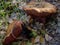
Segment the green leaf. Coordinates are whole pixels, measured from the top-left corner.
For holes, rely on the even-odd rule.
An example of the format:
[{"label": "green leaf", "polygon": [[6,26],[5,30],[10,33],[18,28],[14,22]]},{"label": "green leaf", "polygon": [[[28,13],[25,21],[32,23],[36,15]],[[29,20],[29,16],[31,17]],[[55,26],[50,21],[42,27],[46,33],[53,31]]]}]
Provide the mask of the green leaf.
[{"label": "green leaf", "polygon": [[45,35],[46,33],[46,31],[44,30],[40,30],[42,35]]},{"label": "green leaf", "polygon": [[32,43],[28,41],[26,44],[27,45],[32,45]]},{"label": "green leaf", "polygon": [[38,34],[34,31],[32,31],[32,34],[35,38],[37,35]]},{"label": "green leaf", "polygon": [[3,11],[5,10],[1,10],[0,13],[0,15],[4,17],[5,16],[6,12]]}]

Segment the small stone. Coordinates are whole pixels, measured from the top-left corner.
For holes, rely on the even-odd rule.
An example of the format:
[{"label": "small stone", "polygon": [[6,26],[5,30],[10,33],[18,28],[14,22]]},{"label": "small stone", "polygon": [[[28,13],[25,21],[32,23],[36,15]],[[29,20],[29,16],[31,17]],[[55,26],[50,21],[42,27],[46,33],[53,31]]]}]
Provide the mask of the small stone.
[{"label": "small stone", "polygon": [[53,38],[47,34],[45,34],[45,37],[46,41],[49,41]]},{"label": "small stone", "polygon": [[11,19],[17,19],[17,14],[16,13],[12,13],[11,15]]},{"label": "small stone", "polygon": [[12,3],[15,4],[18,2],[15,0],[13,0]]},{"label": "small stone", "polygon": [[1,34],[5,34],[7,32],[5,31],[0,31]]},{"label": "small stone", "polygon": [[40,36],[37,36],[35,39],[35,43],[38,42],[40,42],[39,38],[40,40]]},{"label": "small stone", "polygon": [[9,18],[8,21],[10,23],[14,22],[13,21],[13,20]]}]

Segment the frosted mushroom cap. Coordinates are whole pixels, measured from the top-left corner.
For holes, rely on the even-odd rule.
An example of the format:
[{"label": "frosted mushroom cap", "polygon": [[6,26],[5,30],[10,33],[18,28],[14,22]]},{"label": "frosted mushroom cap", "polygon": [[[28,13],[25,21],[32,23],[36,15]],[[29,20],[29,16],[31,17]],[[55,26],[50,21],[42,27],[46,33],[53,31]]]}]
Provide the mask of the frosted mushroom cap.
[{"label": "frosted mushroom cap", "polygon": [[27,14],[32,16],[35,17],[37,16],[38,18],[38,16],[41,17],[49,16],[49,14],[56,13],[56,9],[58,9],[53,5],[47,2],[32,2],[28,3],[24,8],[23,6],[23,11],[24,9]]}]

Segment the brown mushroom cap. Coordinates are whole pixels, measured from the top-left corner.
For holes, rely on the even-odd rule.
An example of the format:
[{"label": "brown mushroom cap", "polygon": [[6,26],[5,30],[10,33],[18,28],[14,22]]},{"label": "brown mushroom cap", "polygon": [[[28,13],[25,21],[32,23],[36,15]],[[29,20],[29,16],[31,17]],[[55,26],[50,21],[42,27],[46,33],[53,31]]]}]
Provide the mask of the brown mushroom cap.
[{"label": "brown mushroom cap", "polygon": [[23,6],[23,11],[24,9],[26,13],[32,17],[40,17],[38,18],[43,17],[44,17],[48,16],[53,13],[56,13],[56,7],[53,5],[47,2],[32,2],[28,3],[24,8]]},{"label": "brown mushroom cap", "polygon": [[15,41],[18,36],[19,38],[20,33],[21,35],[22,29],[22,23],[23,25],[22,21],[14,21],[10,24],[9,25],[7,29],[6,35],[3,41],[3,45],[11,45],[11,43]]}]

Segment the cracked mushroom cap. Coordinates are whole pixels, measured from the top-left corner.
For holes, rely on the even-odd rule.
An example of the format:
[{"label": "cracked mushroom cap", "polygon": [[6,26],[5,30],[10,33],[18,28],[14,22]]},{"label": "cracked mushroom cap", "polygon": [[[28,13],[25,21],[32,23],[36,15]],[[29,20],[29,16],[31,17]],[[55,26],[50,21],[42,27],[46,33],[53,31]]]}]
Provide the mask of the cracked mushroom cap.
[{"label": "cracked mushroom cap", "polygon": [[51,14],[56,13],[56,9],[58,9],[53,5],[47,2],[32,2],[28,3],[24,8],[23,6],[23,11],[24,9],[26,13],[32,17],[34,17],[38,18],[39,16],[39,18],[49,16]]}]

